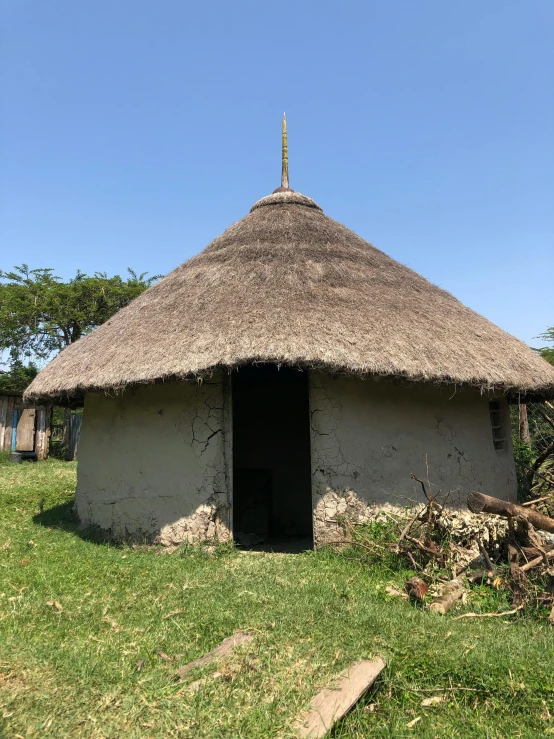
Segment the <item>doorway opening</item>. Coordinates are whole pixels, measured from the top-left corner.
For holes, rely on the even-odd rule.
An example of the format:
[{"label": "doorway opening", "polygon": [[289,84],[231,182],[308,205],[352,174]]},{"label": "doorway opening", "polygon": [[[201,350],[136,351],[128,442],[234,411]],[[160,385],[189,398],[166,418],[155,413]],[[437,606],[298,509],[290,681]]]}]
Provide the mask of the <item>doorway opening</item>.
[{"label": "doorway opening", "polygon": [[279,368],[271,364],[245,366],[232,373],[233,437],[233,529],[235,541],[240,545],[276,551],[298,551],[313,547],[308,373],[294,368]]}]

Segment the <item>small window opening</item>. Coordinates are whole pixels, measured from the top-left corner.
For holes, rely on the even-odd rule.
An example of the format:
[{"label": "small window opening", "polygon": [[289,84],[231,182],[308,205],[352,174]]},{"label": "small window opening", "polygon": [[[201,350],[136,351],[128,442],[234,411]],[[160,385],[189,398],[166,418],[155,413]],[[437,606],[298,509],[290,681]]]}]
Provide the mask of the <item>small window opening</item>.
[{"label": "small window opening", "polygon": [[491,425],[492,429],[493,443],[495,450],[501,450],[505,449],[505,427],[503,413],[501,405],[499,401],[490,401],[489,406]]}]

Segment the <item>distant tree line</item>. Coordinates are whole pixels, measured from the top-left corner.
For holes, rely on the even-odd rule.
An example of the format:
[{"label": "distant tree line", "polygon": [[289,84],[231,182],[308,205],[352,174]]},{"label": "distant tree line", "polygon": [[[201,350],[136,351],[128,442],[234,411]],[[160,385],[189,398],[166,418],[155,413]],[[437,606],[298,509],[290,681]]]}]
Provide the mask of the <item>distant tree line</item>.
[{"label": "distant tree line", "polygon": [[24,264],[8,272],[0,271],[0,392],[17,394],[23,391],[37,373],[39,367],[68,345],[95,329],[128,304],[162,276],[158,275],[148,277],[147,273],[138,274],[130,268],[125,279],[118,275],[110,277],[105,273],[96,273],[92,276],[79,271],[73,278],[64,281],[49,268],[33,269]]}]

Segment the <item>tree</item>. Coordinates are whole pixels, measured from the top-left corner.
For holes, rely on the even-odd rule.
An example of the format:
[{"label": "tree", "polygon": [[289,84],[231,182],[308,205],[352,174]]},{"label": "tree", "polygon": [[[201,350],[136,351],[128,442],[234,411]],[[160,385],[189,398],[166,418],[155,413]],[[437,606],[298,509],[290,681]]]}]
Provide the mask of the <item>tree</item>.
[{"label": "tree", "polygon": [[[513,444],[519,494],[522,499],[550,494],[554,491],[554,405],[548,401],[521,403],[512,409],[513,435]],[[534,350],[554,366],[554,347],[547,346]],[[554,325],[537,338],[554,343]]]},{"label": "tree", "polygon": [[[554,347],[544,347],[537,350],[545,360],[554,365]],[[538,337],[549,342],[554,343],[554,326],[552,326],[546,330],[547,331]]]},{"label": "tree", "polygon": [[8,371],[4,371],[0,370],[0,395],[20,395],[31,382],[38,373],[38,368],[32,363],[26,366],[21,361],[14,361]]},{"label": "tree", "polygon": [[24,264],[9,272],[0,272],[0,353],[10,358],[4,364],[11,364],[11,372],[32,371],[32,367],[45,361],[65,347],[95,329],[128,304],[161,276],[147,277],[147,273],[137,274],[130,269],[126,281],[117,275],[109,278],[106,273],[96,273],[90,276],[78,271],[75,277],[65,282],[53,274],[53,269],[31,269]]}]

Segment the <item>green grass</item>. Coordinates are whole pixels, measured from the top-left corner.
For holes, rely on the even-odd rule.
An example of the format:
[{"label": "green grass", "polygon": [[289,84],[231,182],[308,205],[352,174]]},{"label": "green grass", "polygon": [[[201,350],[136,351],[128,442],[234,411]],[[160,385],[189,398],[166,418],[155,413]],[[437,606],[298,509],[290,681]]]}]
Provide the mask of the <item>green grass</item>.
[{"label": "green grass", "polygon": [[[335,728],[332,737],[542,737],[554,732],[554,653],[554,632],[545,622],[521,616],[504,619],[452,621],[386,595],[387,583],[400,587],[410,572],[398,570],[394,563],[363,565],[325,551],[295,555],[240,553],[225,547],[210,555],[198,548],[182,548],[168,554],[158,549],[116,547],[79,534],[70,514],[75,481],[75,464],[56,461],[15,465],[2,458],[0,468],[0,737],[165,737],[290,738],[292,718],[331,677],[353,661],[382,653],[388,665],[375,691]],[[173,669],[203,654],[236,629],[251,629],[256,639],[218,669],[224,677],[208,680],[196,694],[190,693],[189,682],[212,673],[208,667],[194,673],[185,684],[172,681]],[[503,596],[481,588],[465,608],[487,610],[508,606]],[[434,707],[421,707],[422,698],[444,694],[448,700]],[[421,720],[411,729],[405,725],[421,715]],[[163,650],[171,659],[163,660],[155,650]],[[137,672],[137,661],[144,660],[144,667]]]}]

